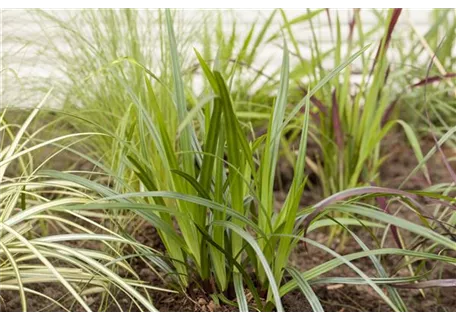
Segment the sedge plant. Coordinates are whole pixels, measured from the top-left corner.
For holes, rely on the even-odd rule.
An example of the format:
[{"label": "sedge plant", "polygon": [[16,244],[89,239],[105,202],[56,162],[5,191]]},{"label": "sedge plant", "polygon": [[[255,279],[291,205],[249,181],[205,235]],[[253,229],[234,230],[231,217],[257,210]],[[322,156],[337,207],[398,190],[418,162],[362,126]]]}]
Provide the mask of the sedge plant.
[{"label": "sedge plant", "polygon": [[[424,158],[414,129],[406,121],[391,115],[397,101],[396,97],[400,94],[391,80],[394,70],[389,61],[388,50],[391,50],[393,33],[401,14],[401,9],[388,10],[386,19],[380,20],[378,30],[384,30],[379,44],[358,60],[329,81],[312,97],[313,119],[310,131],[311,137],[318,147],[318,152],[308,159],[309,167],[317,176],[323,198],[344,190],[373,184],[381,186],[380,169],[386,157],[382,144],[398,125],[403,130],[418,161]],[[308,21],[312,32],[312,57],[314,68],[302,81],[312,84],[317,83],[321,77],[328,73],[326,65],[332,59],[332,64],[336,65],[364,46],[372,31],[364,28],[359,10],[354,10],[351,22],[348,25],[348,40],[342,41],[342,26],[336,13],[335,25],[334,45],[329,55],[321,51],[312,20]],[[296,127],[290,126],[291,133],[288,140],[291,141],[300,135],[299,123]],[[331,228],[330,241],[342,228]],[[430,184],[430,179],[426,166],[422,166],[422,171]],[[307,89],[301,84],[301,88],[305,94]],[[293,37],[291,30],[288,34]]]},{"label": "sedge plant", "polygon": [[[413,129],[406,122],[399,119],[389,119],[390,108],[394,100],[394,91],[388,84],[389,65],[387,51],[389,47],[393,31],[401,12],[400,10],[390,10],[385,22],[383,37],[378,47],[371,50],[368,56],[363,55],[360,60],[360,83],[355,86],[353,70],[357,66],[350,66],[331,80],[313,97],[312,102],[314,108],[313,137],[321,152],[317,159],[309,159],[312,168],[319,178],[324,198],[343,190],[375,182],[379,184],[379,169],[382,163],[381,143],[387,135],[396,125],[400,125],[406,134],[418,160],[423,158],[422,152]],[[354,10],[353,16],[346,45],[342,44],[341,25],[337,16],[336,22],[335,45],[333,52],[334,64],[339,65],[345,53],[348,58],[359,45],[364,46],[366,41],[359,10]],[[319,77],[328,73],[322,64],[331,56],[324,59],[314,32],[312,55],[317,68],[310,76],[310,83],[318,82]],[[314,25],[310,21],[312,30]],[[299,133],[298,130],[292,137]]]},{"label": "sedge plant", "polygon": [[[6,105],[0,115],[0,287],[1,294],[10,292],[20,297],[20,304],[22,311],[27,311],[29,307],[28,298],[33,295],[39,296],[46,302],[43,306],[43,310],[77,310],[92,311],[93,307],[87,301],[88,296],[99,296],[99,310],[106,310],[111,304],[113,309],[122,310],[126,307],[120,305],[118,296],[120,292],[131,301],[130,306],[139,310],[156,311],[147,290],[158,290],[171,291],[143,283],[129,264],[128,259],[118,249],[120,245],[139,251],[148,252],[152,256],[155,252],[138,247],[138,243],[123,235],[117,233],[96,221],[105,219],[102,214],[87,214],[87,212],[62,209],[63,205],[84,203],[91,199],[90,195],[79,189],[78,185],[61,180],[45,178],[37,173],[58,155],[75,144],[83,141],[96,133],[75,133],[42,140],[38,137],[42,131],[51,130],[52,126],[48,124],[32,133],[28,130],[31,124],[45,104],[49,93],[38,106],[32,109],[23,124],[7,121],[9,109]],[[52,146],[57,147],[56,151],[50,152],[44,160],[37,161],[38,152]],[[42,291],[42,285],[50,286],[59,293],[58,297]],[[86,243],[90,243],[90,248],[86,248]],[[119,276],[121,270],[124,276]]]},{"label": "sedge plant", "polygon": [[[127,138],[117,142],[118,169],[113,170],[123,183],[127,182],[140,192],[130,194],[135,197],[134,202],[126,195],[119,194],[117,190],[109,190],[90,181],[54,171],[53,175],[75,180],[108,198],[119,199],[117,203],[87,205],[83,208],[130,208],[151,222],[158,230],[183,287],[187,286],[189,275],[187,263],[188,257],[193,261],[206,290],[228,291],[230,284],[240,296],[243,276],[241,264],[245,258],[245,245],[249,244],[252,250],[248,250],[250,258],[257,256],[255,264],[262,293],[281,310],[281,305],[277,282],[281,279],[292,245],[291,238],[278,239],[271,236],[277,230],[286,233],[291,233],[305,180],[304,175],[306,136],[302,136],[299,161],[299,169],[294,181],[293,189],[280,214],[274,212],[273,199],[274,172],[278,159],[280,137],[285,126],[284,119],[287,102],[289,53],[285,49],[279,94],[274,106],[267,135],[252,141],[247,140],[242,127],[234,112],[228,86],[217,68],[211,69],[196,51],[197,56],[212,91],[211,99],[205,104],[205,110],[188,111],[171,17],[167,11],[167,23],[174,80],[174,92],[173,99],[179,125],[172,125],[166,115],[168,111],[159,105],[150,78],[154,73],[144,68],[144,79],[148,91],[145,97],[139,95],[125,82],[125,87],[134,103],[125,117],[136,119],[135,131],[123,124],[114,134]],[[248,227],[262,237],[258,242],[246,231]],[[341,65],[340,70],[355,59],[356,55]],[[276,245],[281,248],[279,257],[274,254]],[[225,260],[227,256],[232,257],[228,263],[237,267],[228,267]],[[304,133],[308,128],[308,119],[303,122]],[[179,227],[180,235],[174,227],[174,217]],[[299,110],[304,104],[304,100],[294,109]],[[260,154],[259,160],[255,161],[254,153]],[[203,144],[197,139],[203,134]],[[201,119],[197,126],[192,124]]]}]

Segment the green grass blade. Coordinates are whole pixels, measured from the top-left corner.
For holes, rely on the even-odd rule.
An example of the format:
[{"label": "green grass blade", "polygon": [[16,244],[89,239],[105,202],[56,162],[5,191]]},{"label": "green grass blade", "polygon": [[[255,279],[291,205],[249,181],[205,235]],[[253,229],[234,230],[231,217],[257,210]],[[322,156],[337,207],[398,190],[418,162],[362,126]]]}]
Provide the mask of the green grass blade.
[{"label": "green grass blade", "polygon": [[324,312],[323,308],[318,298],[307,281],[305,279],[295,268],[287,268],[288,273],[291,275],[307,299],[311,306],[313,311],[316,312]]},{"label": "green grass blade", "polygon": [[267,216],[261,215],[259,217],[259,225],[263,230],[267,231],[268,225],[265,219],[271,219],[273,208],[273,193],[275,170],[279,156],[279,145],[282,134],[281,125],[283,121],[287,104],[287,100],[289,80],[289,56],[287,47],[284,41],[284,50],[281,71],[280,84],[277,98],[274,105],[272,113],[269,120],[269,126],[266,138],[264,154],[263,155],[260,170],[261,178],[259,182],[260,198],[264,207],[266,208]]},{"label": "green grass blade", "polygon": [[[175,90],[176,100],[176,105],[178,116],[180,122],[184,121],[188,113],[183,82],[181,74],[181,69],[178,58],[177,46],[175,38],[170,10],[166,9],[166,18],[170,48],[171,58]],[[182,151],[193,151],[192,142],[193,132],[190,126],[188,124],[185,129],[181,134],[180,141]],[[186,172],[192,176],[195,176],[195,160],[193,154],[187,152],[184,156],[184,168]]]},{"label": "green grass blade", "polygon": [[23,312],[27,312],[27,302],[25,292],[20,273],[19,269],[15,260],[6,246],[1,242],[0,243],[0,247],[4,253],[5,253],[7,258],[10,262],[13,270],[16,276],[16,280],[18,285],[18,290],[19,292],[22,309]]},{"label": "green grass blade", "polygon": [[242,275],[239,273],[235,273],[234,272],[233,277],[234,286],[235,290],[240,313],[241,312],[248,312],[248,306],[246,297],[244,291],[242,280]]},{"label": "green grass blade", "polygon": [[222,226],[231,230],[235,232],[240,236],[253,248],[262,264],[262,266],[269,280],[269,284],[271,289],[277,311],[282,312],[283,309],[278,289],[274,276],[270,267],[263,253],[258,244],[251,235],[242,229],[237,225],[231,222],[227,221],[214,221],[213,224]]},{"label": "green grass blade", "polygon": [[[416,172],[424,167],[426,162],[428,161],[437,150],[437,146],[434,146],[418,164],[401,183],[399,187],[397,188],[401,189],[405,184]],[[454,127],[453,127],[449,130],[438,140],[437,145],[441,146],[448,140],[456,133],[456,126]]]},{"label": "green grass blade", "polygon": [[194,178],[188,174],[180,170],[170,170],[174,173],[180,176],[186,180],[199,194],[202,197],[207,199],[211,199],[211,197],[202,184],[201,184]]}]

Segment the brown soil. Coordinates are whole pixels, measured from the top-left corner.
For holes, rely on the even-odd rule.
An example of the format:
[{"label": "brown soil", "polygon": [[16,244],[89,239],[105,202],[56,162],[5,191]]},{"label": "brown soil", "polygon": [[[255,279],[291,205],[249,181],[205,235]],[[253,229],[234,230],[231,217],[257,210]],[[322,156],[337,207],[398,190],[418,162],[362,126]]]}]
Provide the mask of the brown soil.
[{"label": "brown soil", "polygon": [[[312,287],[320,300],[325,311],[391,311],[390,307],[367,285],[327,285],[317,284]],[[225,312],[238,311],[236,307],[216,302],[207,294],[200,289],[195,288],[184,294],[167,293],[156,291],[150,291],[155,306],[161,311],[221,311]],[[400,293],[410,311],[449,311],[456,312],[456,288],[429,289],[424,290],[425,297],[418,289],[399,289]],[[391,155],[384,164],[381,171],[383,186],[397,187],[403,179],[416,165],[416,161],[412,151],[403,143],[397,143],[397,141],[404,141],[403,137],[391,136],[389,141],[395,141],[387,144],[387,149]],[[306,249],[300,243],[290,258],[291,263],[301,270],[307,270],[331,259],[330,255],[310,246]],[[283,303],[286,311],[311,311],[310,305],[298,289],[284,296]],[[433,183],[440,183],[451,179],[438,154],[429,161],[429,169]],[[157,275],[153,272],[140,260],[136,260],[131,263],[141,279],[151,284],[163,287],[163,283]],[[17,292],[0,292],[0,311],[21,311],[21,306]],[[154,228],[149,226],[141,229],[140,233],[136,235],[136,239],[154,248],[163,248]],[[39,297],[28,294],[27,299],[28,311],[59,311],[54,307],[48,308],[50,304]],[[52,298],[59,299],[65,291],[58,285],[38,285],[31,288],[44,293]],[[359,247],[351,237],[342,248],[336,239],[332,245],[332,249],[342,254],[360,251]],[[456,278],[456,267],[438,265],[434,270],[434,274],[441,272],[441,278]],[[324,275],[325,277],[336,276],[357,276],[349,267],[341,266]],[[405,187],[410,189],[427,187],[426,181],[421,173],[409,181]],[[369,275],[376,275],[369,259],[362,259],[354,263]],[[138,311],[137,307],[128,299],[120,294],[117,297],[124,311]],[[309,236],[320,243],[326,244],[329,240],[327,235],[324,231],[312,232]],[[101,300],[99,296],[89,296],[87,301],[93,310],[100,308]],[[302,202],[308,204],[315,203],[318,199],[315,193],[306,192]],[[374,247],[374,243],[368,234],[360,232],[360,236],[367,246]],[[280,169],[284,174],[282,178],[285,185],[292,172],[285,166]],[[385,257],[388,266],[392,269],[398,262],[398,257]],[[408,219],[418,221],[412,213],[404,211],[399,213]],[[432,147],[432,140],[424,141],[424,153]],[[71,296],[60,301],[66,306],[71,307]],[[102,309],[112,311],[119,311],[116,305],[112,304]],[[277,190],[278,206],[285,193]],[[455,155],[455,150],[444,150],[449,155]],[[388,246],[396,246],[392,239],[388,239]],[[75,306],[71,310],[82,311],[79,307]]]}]

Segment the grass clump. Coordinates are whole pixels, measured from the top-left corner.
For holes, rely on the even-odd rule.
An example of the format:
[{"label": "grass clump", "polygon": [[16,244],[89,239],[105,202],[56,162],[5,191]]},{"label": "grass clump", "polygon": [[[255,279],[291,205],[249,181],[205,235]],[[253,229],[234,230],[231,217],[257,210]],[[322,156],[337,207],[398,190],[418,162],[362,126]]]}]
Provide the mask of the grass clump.
[{"label": "grass clump", "polygon": [[[96,133],[76,133],[41,141],[39,137],[40,130],[29,135],[28,128],[45,103],[46,98],[33,110],[23,124],[15,124],[6,120],[9,110],[5,107],[0,116],[1,149],[0,158],[0,288],[3,294],[10,291],[19,293],[22,311],[28,310],[27,296],[37,295],[48,301],[47,308],[60,308],[64,310],[92,310],[87,301],[87,296],[100,295],[100,309],[106,308],[108,301],[121,309],[116,297],[121,293],[130,298],[133,304],[141,310],[156,311],[145,289],[163,290],[140,282],[136,273],[127,262],[120,249],[128,247],[137,248],[138,244],[95,221],[104,218],[102,214],[89,214],[85,212],[62,209],[62,205],[79,204],[91,201],[91,196],[78,189],[76,184],[44,177],[37,172],[60,153],[74,144],[83,141],[89,136]],[[60,146],[37,166],[34,162],[37,152],[51,146]],[[59,297],[41,292],[40,285],[54,283]],[[85,248],[84,243],[89,243],[91,248]],[[126,278],[118,275],[122,271]],[[49,124],[41,129],[50,128]]]}]

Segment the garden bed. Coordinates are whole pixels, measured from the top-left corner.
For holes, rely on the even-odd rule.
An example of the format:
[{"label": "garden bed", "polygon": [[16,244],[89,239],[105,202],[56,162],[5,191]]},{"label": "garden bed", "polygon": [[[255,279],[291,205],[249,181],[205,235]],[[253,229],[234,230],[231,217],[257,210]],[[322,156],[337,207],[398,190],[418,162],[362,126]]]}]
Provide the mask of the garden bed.
[{"label": "garden bed", "polygon": [[[341,312],[346,311],[391,311],[388,305],[367,285],[345,285],[337,284],[331,285],[317,284],[312,287],[320,300],[325,311]],[[214,301],[212,297],[199,288],[194,288],[185,293],[169,293],[150,290],[154,306],[160,311],[200,311],[233,312],[238,311],[238,307]],[[384,164],[381,172],[384,186],[397,187],[399,183],[417,164],[412,151],[404,141],[403,134],[395,133],[385,140],[385,148],[391,155]],[[448,288],[432,288],[421,291],[417,289],[398,289],[410,311],[447,311],[456,312],[456,287]],[[311,246],[298,245],[290,259],[293,265],[303,271],[311,268],[331,259],[331,256]],[[40,284],[29,287],[50,296],[75,311],[83,311],[81,307],[72,304],[71,298],[59,284]],[[299,312],[312,310],[304,295],[297,289],[282,297],[285,310]],[[156,249],[163,250],[163,245],[155,229],[146,223],[135,236],[139,242]],[[428,166],[433,183],[447,182],[451,180],[438,154],[429,159]],[[157,275],[138,259],[134,259],[131,264],[141,279],[147,283],[161,287],[164,285]],[[0,312],[21,311],[20,296],[13,291],[0,293]],[[29,294],[27,298],[28,311],[59,311],[59,309],[41,297]],[[350,254],[361,249],[351,237],[342,247],[336,238],[330,247],[341,254]],[[435,268],[434,273],[440,273],[440,277],[446,279],[456,279],[456,267],[446,264],[443,268]],[[356,275],[350,267],[341,266],[324,275],[338,277],[351,277]],[[139,309],[124,295],[120,294],[117,298],[123,310],[137,311]],[[354,263],[367,274],[374,276],[372,264],[366,257]],[[307,205],[317,202],[319,197],[314,191],[319,189],[314,187],[311,193],[308,189],[304,193],[302,202]],[[418,189],[428,187],[420,173],[405,188]],[[328,235],[323,231],[315,231],[308,236],[322,244],[328,243]],[[100,306],[100,295],[87,296],[87,304],[96,311]],[[358,234],[368,246],[375,245],[367,232],[358,228]],[[432,138],[422,140],[422,146],[425,153],[433,146]],[[398,262],[398,257],[387,256],[385,264],[393,268]],[[404,217],[419,224],[419,220],[413,212],[403,211]],[[292,173],[285,162],[281,167],[285,176],[282,180],[287,181],[286,176]],[[112,303],[107,306],[102,306],[104,310],[119,311],[119,307]],[[280,200],[275,206],[280,206],[284,191],[276,191],[276,198]],[[455,151],[447,148],[443,150],[447,156],[453,156]],[[396,247],[391,236],[385,246]],[[91,167],[87,164],[79,163],[79,169]],[[412,235],[405,233],[405,243]],[[75,246],[86,246],[86,242]],[[61,164],[62,158],[55,163]]]}]

